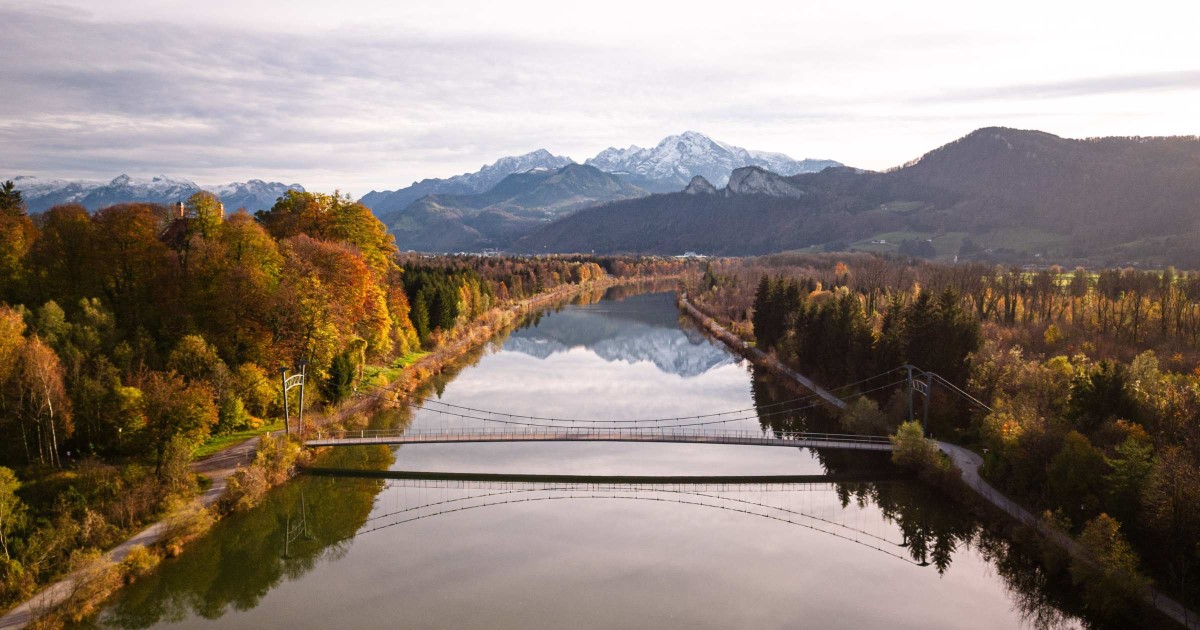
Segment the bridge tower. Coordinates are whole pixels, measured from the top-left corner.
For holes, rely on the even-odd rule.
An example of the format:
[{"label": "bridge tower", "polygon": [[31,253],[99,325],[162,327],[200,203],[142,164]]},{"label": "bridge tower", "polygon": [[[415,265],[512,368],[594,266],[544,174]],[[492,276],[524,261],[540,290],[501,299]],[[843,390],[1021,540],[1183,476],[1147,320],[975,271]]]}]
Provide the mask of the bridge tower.
[{"label": "bridge tower", "polygon": [[298,428],[297,434],[303,438],[303,417],[306,379],[306,360],[301,360],[299,364],[300,372],[289,376],[287,367],[281,368],[282,395],[285,414],[285,433],[290,434],[290,406],[288,393],[292,389],[299,387],[300,391],[299,396]]}]

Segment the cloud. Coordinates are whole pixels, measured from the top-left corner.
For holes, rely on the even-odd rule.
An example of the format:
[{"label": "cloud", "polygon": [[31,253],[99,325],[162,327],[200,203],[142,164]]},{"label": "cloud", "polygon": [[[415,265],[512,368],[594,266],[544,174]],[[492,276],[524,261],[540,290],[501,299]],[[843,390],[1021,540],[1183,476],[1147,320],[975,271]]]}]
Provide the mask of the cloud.
[{"label": "cloud", "polygon": [[[502,7],[480,4],[471,8],[384,7],[348,0],[346,20],[327,20],[334,11],[325,5],[250,6],[231,21],[233,3],[132,2],[119,10],[93,14],[83,7],[32,8],[0,4],[0,87],[0,177],[20,174],[107,179],[121,172],[145,174],[164,172],[206,183],[260,177],[361,194],[372,188],[395,188],[416,179],[470,171],[501,156],[543,148],[581,160],[606,146],[655,143],[666,134],[695,129],[741,146],[878,167],[899,163],[977,126],[1000,124],[1087,135],[1149,133],[1191,124],[1193,107],[1178,96],[1198,82],[1195,71],[1152,72],[1157,60],[1110,55],[1110,33],[1096,26],[1083,35],[1056,32],[1046,42],[1068,42],[1087,65],[1044,62],[1055,49],[1028,45],[1030,33],[997,27],[993,22],[933,24],[907,8],[867,14],[855,7],[812,8],[777,2],[738,11],[735,19],[655,7],[642,12],[584,16],[524,2]],[[1113,67],[1112,78],[1077,80],[1099,67]],[[1166,32],[1157,41],[1184,44]],[[1138,95],[1138,102],[1112,100],[1121,95]],[[374,11],[388,14],[365,26]],[[1069,109],[1046,101],[1071,101]]]},{"label": "cloud", "polygon": [[934,102],[1020,99],[1050,99],[1160,91],[1200,91],[1200,70],[1124,74],[1051,82],[1021,84],[957,91],[916,99],[915,102]]}]

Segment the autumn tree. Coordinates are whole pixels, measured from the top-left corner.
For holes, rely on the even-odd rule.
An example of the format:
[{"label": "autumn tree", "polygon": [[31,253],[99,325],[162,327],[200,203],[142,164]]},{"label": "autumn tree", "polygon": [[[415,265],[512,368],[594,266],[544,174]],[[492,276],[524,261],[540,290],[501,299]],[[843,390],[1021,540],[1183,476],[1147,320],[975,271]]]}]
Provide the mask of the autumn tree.
[{"label": "autumn tree", "polygon": [[40,216],[40,235],[30,252],[29,259],[31,267],[36,270],[31,279],[34,294],[39,301],[55,300],[64,305],[73,305],[85,297],[94,297],[99,294],[95,226],[91,216],[83,206],[78,204],[67,204],[52,207]]},{"label": "autumn tree", "polygon": [[131,335],[140,327],[153,324],[152,317],[163,312],[165,302],[171,298],[171,287],[157,282],[161,276],[170,251],[158,238],[164,218],[161,208],[146,204],[122,204],[102,209],[94,217],[96,228],[94,244],[101,291],[114,313],[117,324],[126,335]]},{"label": "autumn tree", "polygon": [[155,466],[156,475],[162,476],[168,448],[173,440],[181,438],[194,447],[207,438],[219,419],[212,389],[206,383],[187,383],[181,376],[171,373],[155,372],[150,374],[142,385],[143,405],[146,421],[144,436]]},{"label": "autumn tree", "polygon": [[26,269],[23,263],[23,259],[35,241],[37,233],[33,223],[28,216],[20,191],[16,190],[12,181],[6,181],[0,188],[0,300],[15,301],[22,289],[21,285],[26,279]]},{"label": "autumn tree", "polygon": [[27,508],[17,493],[21,485],[13,470],[0,466],[0,547],[3,551],[6,560],[11,560],[10,547],[10,540],[13,533],[23,526],[27,512]]},{"label": "autumn tree", "polygon": [[1088,558],[1075,558],[1071,565],[1071,572],[1074,582],[1083,584],[1085,601],[1103,616],[1113,617],[1127,610],[1150,583],[1139,571],[1139,558],[1125,538],[1117,521],[1102,513],[1088,522],[1079,538],[1080,544],[1088,554]]},{"label": "autumn tree", "polygon": [[38,463],[61,467],[59,448],[60,441],[69,438],[73,431],[69,402],[63,380],[62,366],[55,352],[35,335],[27,339],[20,354],[19,373],[19,389],[23,404],[25,421],[22,425],[22,436],[27,445],[32,441]]},{"label": "autumn tree", "polygon": [[185,215],[189,220],[189,225],[191,232],[205,239],[215,236],[220,228],[224,217],[224,207],[219,197],[209,191],[198,191],[189,197],[185,203]]}]

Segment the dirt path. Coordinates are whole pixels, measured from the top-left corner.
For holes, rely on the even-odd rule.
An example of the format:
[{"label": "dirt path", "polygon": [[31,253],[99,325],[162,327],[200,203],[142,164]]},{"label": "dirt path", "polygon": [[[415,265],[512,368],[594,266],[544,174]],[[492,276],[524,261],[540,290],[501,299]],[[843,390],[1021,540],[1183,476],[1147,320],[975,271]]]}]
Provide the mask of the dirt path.
[{"label": "dirt path", "polygon": [[[218,500],[226,488],[229,476],[239,467],[252,461],[260,438],[252,438],[206,458],[192,462],[192,470],[209,478],[213,484],[198,498],[204,506],[210,506]],[[16,630],[29,624],[36,613],[52,609],[60,604],[71,595],[75,588],[78,574],[71,574],[46,587],[29,599],[0,616],[0,630]],[[160,521],[149,526],[107,552],[104,556],[105,560],[120,563],[135,545],[150,546],[161,538],[166,524]]]}]

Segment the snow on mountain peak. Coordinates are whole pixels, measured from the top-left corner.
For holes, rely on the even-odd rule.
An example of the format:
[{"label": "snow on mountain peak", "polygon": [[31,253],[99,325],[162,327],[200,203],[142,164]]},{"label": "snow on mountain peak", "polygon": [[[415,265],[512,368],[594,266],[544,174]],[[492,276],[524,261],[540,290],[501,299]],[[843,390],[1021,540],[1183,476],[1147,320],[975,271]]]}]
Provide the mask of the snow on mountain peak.
[{"label": "snow on mountain peak", "polygon": [[694,176],[701,176],[716,186],[725,186],[733,169],[748,166],[759,166],[783,175],[815,171],[837,163],[826,161],[810,164],[809,160],[797,161],[783,154],[748,150],[715,140],[699,132],[688,130],[676,135],[667,136],[652,148],[640,149],[633,147],[627,150],[609,148],[585,162],[607,172],[624,173],[658,184],[665,188],[677,190],[688,184]]},{"label": "snow on mountain peak", "polygon": [[[50,179],[42,180],[34,177],[22,176],[13,178],[31,212],[41,212],[55,205],[67,203],[79,203],[92,210],[120,203],[139,202],[174,204],[203,189],[193,181],[159,174],[146,179],[122,174],[107,182]],[[244,183],[234,183],[205,187],[219,196],[228,208],[267,209],[288,190],[305,190],[297,184],[288,185],[254,179]]]}]

